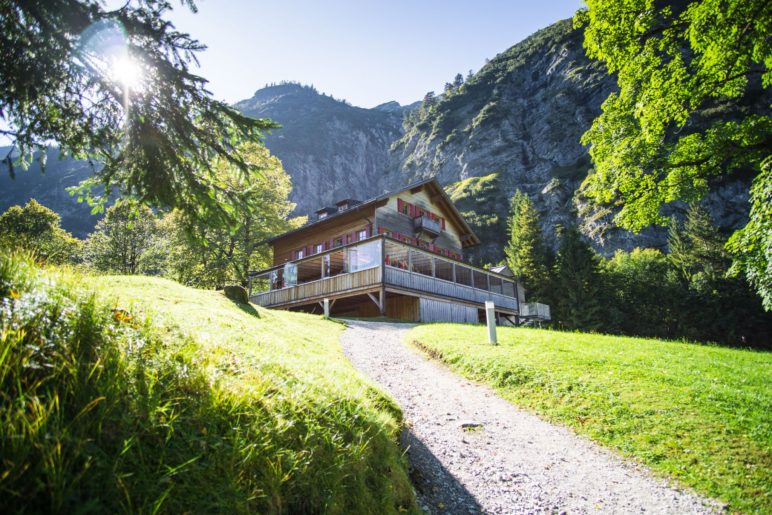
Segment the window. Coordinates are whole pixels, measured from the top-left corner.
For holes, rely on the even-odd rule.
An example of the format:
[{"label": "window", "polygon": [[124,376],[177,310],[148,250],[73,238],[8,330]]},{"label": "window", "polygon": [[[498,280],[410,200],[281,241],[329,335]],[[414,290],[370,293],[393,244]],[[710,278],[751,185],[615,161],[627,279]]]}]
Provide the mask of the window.
[{"label": "window", "polygon": [[410,209],[411,205],[401,199],[398,199],[398,211],[403,214],[408,215],[410,214]]},{"label": "window", "polygon": [[314,252],[315,254],[320,253],[324,251],[324,245],[321,243],[314,245]]},{"label": "window", "polygon": [[367,238],[368,236],[368,232],[365,228],[365,230],[362,230],[358,231],[357,236],[357,241],[361,241]]},{"label": "window", "polygon": [[296,259],[301,259],[305,257],[305,248],[303,248],[296,251]]},{"label": "window", "polygon": [[483,290],[488,290],[487,274],[478,271],[474,271],[473,280],[473,284],[475,288]]},{"label": "window", "polygon": [[492,292],[501,294],[503,290],[502,289],[502,282],[501,278],[491,275],[490,277],[489,275],[490,285],[490,291]]},{"label": "window", "polygon": [[407,270],[408,268],[408,250],[405,246],[388,241],[386,241],[385,254],[385,263],[390,266]]},{"label": "window", "polygon": [[376,240],[364,244],[349,248],[347,253],[348,265],[348,272],[354,272],[379,266],[381,261],[381,240]]},{"label": "window", "polygon": [[472,270],[466,267],[459,265],[455,265],[456,279],[456,283],[465,285],[472,286]]},{"label": "window", "polygon": [[429,276],[433,276],[432,265],[432,258],[428,255],[422,252],[410,251],[411,257],[412,271],[418,273]]},{"label": "window", "polygon": [[284,266],[284,287],[291,287],[297,285],[297,265],[293,263],[286,263]]},{"label": "window", "polygon": [[343,245],[343,237],[337,237],[339,238],[335,238],[333,242],[333,247],[339,247]]},{"label": "window", "polygon": [[453,281],[453,264],[442,259],[435,258],[435,275],[437,278],[449,281]]}]

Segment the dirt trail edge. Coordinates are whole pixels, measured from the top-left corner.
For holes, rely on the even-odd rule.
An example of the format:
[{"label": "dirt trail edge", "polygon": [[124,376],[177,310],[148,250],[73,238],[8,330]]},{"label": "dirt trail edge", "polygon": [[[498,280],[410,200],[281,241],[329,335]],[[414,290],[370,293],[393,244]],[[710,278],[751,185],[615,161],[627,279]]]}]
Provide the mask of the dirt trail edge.
[{"label": "dirt trail edge", "polygon": [[563,427],[552,425],[504,401],[491,389],[462,378],[402,342],[411,326],[403,324],[351,321],[341,340],[344,351],[355,367],[393,395],[403,410],[407,427],[403,435],[420,506],[429,513],[713,513],[721,510],[718,504],[655,477],[645,468],[623,459]]}]

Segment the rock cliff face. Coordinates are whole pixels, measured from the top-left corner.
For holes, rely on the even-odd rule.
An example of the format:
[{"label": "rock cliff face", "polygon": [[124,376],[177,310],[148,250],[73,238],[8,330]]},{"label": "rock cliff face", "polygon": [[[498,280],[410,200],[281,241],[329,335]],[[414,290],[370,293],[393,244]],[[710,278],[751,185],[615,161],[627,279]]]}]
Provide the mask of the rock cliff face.
[{"label": "rock cliff face", "polygon": [[309,214],[342,198],[355,198],[359,200],[385,191],[401,179],[389,175],[389,145],[402,135],[402,107],[394,101],[371,109],[359,108],[316,92],[313,88],[294,84],[285,84],[261,89],[250,99],[239,102],[234,106],[245,114],[259,118],[270,118],[283,126],[266,137],[266,146],[280,158],[293,180],[292,200],[297,203],[297,213]]},{"label": "rock cliff face", "polygon": [[[401,172],[407,181],[436,175],[443,184],[449,185],[461,207],[476,216],[472,223],[483,235],[483,245],[473,253],[481,260],[498,260],[503,258],[501,240],[505,227],[509,199],[518,188],[530,195],[542,215],[543,228],[549,243],[556,246],[555,227],[576,222],[598,251],[608,255],[619,249],[630,250],[636,246],[665,248],[667,232],[662,228],[650,228],[634,235],[611,224],[612,214],[594,210],[582,202],[576,191],[592,166],[587,149],[579,141],[599,113],[601,104],[615,88],[615,78],[607,74],[602,64],[588,60],[582,47],[583,33],[573,29],[570,20],[564,20],[538,32],[494,58],[461,87],[444,95],[429,108],[425,104],[406,118],[405,135],[392,145],[392,168]],[[729,229],[742,225],[747,215],[747,183],[731,182],[717,187],[705,203],[719,225]],[[675,212],[684,206],[672,206]]]},{"label": "rock cliff face", "polygon": [[[444,184],[466,180],[473,189],[479,181],[469,179],[497,175],[497,186],[479,207],[498,219],[498,229],[502,229],[507,216],[508,200],[517,188],[532,196],[543,217],[544,228],[549,240],[554,242],[554,227],[573,221],[574,193],[591,166],[587,150],[580,142],[580,138],[600,111],[600,105],[614,87],[615,81],[598,62],[590,62],[584,54],[581,33],[572,29],[570,21],[565,20],[540,31],[492,59],[476,74],[458,89],[446,94],[429,109],[420,108],[406,125],[406,133],[392,147],[392,165],[411,180],[436,174]],[[480,251],[490,259],[500,259],[501,253],[487,241]],[[473,201],[461,188],[454,186],[455,196]],[[502,232],[489,231],[488,239]]]},{"label": "rock cliff face", "polygon": [[[455,199],[484,242],[469,255],[479,263],[501,260],[509,200],[517,188],[532,196],[541,214],[548,243],[557,246],[556,227],[577,222],[598,251],[610,256],[617,249],[629,250],[636,246],[665,247],[666,230],[652,227],[637,235],[617,228],[611,222],[612,214],[590,209],[576,192],[593,164],[580,138],[600,112],[601,103],[615,89],[615,81],[598,62],[589,61],[582,47],[583,33],[573,29],[570,20],[564,20],[540,31],[495,57],[463,84],[427,101],[404,107],[392,101],[371,109],[358,108],[319,94],[312,88],[291,84],[263,88],[251,99],[240,102],[235,106],[247,114],[275,119],[284,126],[266,139],[267,146],[282,160],[294,183],[293,198],[300,214],[311,214],[318,208],[345,197],[367,198],[435,175]],[[728,229],[743,224],[747,210],[747,184],[735,182],[719,186],[705,203],[718,224]]]}]

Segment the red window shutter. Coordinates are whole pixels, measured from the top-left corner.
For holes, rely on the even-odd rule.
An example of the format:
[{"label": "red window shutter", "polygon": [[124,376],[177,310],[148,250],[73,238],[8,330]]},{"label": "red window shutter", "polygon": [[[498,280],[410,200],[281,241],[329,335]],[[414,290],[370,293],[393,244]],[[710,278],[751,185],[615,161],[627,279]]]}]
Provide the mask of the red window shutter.
[{"label": "red window shutter", "polygon": [[404,202],[401,198],[398,198],[398,212],[402,213],[403,212],[403,208]]},{"label": "red window shutter", "polygon": [[446,226],[445,225],[445,219],[443,218],[440,219],[441,223],[441,226],[442,230],[445,230]]}]

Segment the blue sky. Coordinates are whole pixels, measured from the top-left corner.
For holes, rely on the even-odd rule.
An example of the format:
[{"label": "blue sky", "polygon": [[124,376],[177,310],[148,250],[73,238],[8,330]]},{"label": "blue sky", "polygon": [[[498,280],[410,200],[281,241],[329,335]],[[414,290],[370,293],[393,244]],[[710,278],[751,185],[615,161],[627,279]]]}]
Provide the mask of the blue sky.
[{"label": "blue sky", "polygon": [[383,0],[378,2],[366,0],[198,0],[199,14],[193,14],[176,2],[169,17],[179,29],[190,34],[209,47],[200,56],[201,67],[196,71],[208,79],[215,97],[231,102],[247,98],[267,83],[291,80],[314,85],[319,90],[363,107],[371,107],[393,99],[403,104],[419,100],[428,90],[441,91],[445,82],[452,80],[456,73],[479,69],[485,61],[536,31],[558,20],[570,17],[581,5],[580,0],[498,1]]}]

